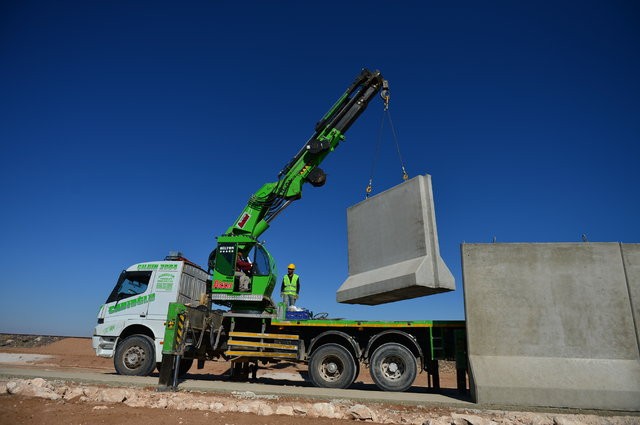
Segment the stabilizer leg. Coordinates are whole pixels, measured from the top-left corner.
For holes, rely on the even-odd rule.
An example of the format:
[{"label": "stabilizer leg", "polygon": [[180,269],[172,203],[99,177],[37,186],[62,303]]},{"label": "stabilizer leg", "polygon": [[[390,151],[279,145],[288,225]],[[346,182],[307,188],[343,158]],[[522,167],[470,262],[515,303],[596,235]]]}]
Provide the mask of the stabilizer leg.
[{"label": "stabilizer leg", "polygon": [[159,383],[156,391],[162,392],[167,391],[175,391],[177,388],[177,375],[179,360],[179,356],[171,354],[163,354],[160,373],[159,376]]}]

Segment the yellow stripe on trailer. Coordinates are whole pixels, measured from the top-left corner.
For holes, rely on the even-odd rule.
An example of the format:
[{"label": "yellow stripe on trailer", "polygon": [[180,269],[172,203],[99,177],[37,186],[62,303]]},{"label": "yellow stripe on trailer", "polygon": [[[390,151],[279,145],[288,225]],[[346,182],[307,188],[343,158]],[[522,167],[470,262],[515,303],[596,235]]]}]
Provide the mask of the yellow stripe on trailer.
[{"label": "yellow stripe on trailer", "polygon": [[224,353],[228,356],[241,356],[253,358],[254,357],[263,357],[284,358],[297,358],[297,354],[295,353],[266,352],[246,351],[237,351],[229,350]]},{"label": "yellow stripe on trailer", "polygon": [[248,341],[234,340],[229,340],[227,344],[230,346],[241,346],[250,347],[269,348],[287,350],[296,350],[299,348],[295,345],[291,345],[272,343],[268,343]]},{"label": "yellow stripe on trailer", "polygon": [[233,337],[258,338],[270,339],[289,340],[299,340],[299,336],[297,335],[282,334],[262,333],[237,332],[230,332],[228,336]]}]

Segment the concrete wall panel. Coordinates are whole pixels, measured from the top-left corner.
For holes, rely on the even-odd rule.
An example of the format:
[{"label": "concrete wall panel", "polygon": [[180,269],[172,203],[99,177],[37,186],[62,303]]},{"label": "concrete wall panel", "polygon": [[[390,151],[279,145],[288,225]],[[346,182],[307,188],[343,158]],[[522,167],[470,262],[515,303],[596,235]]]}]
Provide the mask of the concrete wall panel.
[{"label": "concrete wall panel", "polygon": [[463,273],[469,357],[474,397],[480,403],[630,410],[640,410],[640,356],[627,275],[637,273],[638,245],[630,247],[626,274],[620,243],[580,243],[526,244],[463,244],[462,249]]},{"label": "concrete wall panel", "polygon": [[452,274],[440,257],[430,175],[416,177],[395,187],[351,207],[347,210],[349,277],[337,291],[337,302],[374,305],[447,291],[455,289],[455,283]]},{"label": "concrete wall panel", "polygon": [[640,345],[640,244],[622,244],[622,254],[631,302],[633,316],[636,328],[636,336],[639,347]]}]

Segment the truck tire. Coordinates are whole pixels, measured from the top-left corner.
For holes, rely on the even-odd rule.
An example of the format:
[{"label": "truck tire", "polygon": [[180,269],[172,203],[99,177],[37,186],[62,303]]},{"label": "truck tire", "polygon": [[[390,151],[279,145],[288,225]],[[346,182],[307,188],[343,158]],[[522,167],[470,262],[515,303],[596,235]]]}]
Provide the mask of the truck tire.
[{"label": "truck tire", "polygon": [[371,377],[375,384],[381,389],[385,391],[396,391],[401,392],[406,390],[411,387],[417,375],[417,365],[416,358],[410,350],[401,344],[395,343],[386,343],[377,348],[371,357],[370,368]]},{"label": "truck tire", "polygon": [[[180,363],[178,375],[179,378],[183,378],[188,372],[192,366],[193,364],[193,359],[184,359],[184,358],[180,360]],[[156,368],[159,374],[161,372],[161,368],[162,362],[158,362],[157,364],[156,362]]]},{"label": "truck tire", "polygon": [[135,376],[146,376],[152,373],[156,365],[156,361],[154,345],[153,341],[147,335],[133,335],[126,338],[117,345],[114,358],[114,364],[117,374]]},{"label": "truck tire", "polygon": [[357,366],[350,352],[342,346],[337,344],[326,344],[317,349],[312,355],[309,365],[309,374],[312,382],[316,387],[333,388],[347,388],[356,380]]}]

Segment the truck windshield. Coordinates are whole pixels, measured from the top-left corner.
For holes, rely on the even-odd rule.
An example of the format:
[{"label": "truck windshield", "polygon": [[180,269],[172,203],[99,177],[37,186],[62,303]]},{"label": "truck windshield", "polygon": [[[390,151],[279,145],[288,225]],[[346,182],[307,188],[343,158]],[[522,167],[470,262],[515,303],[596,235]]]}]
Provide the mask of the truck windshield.
[{"label": "truck windshield", "polygon": [[123,271],[120,276],[116,285],[106,302],[107,303],[117,301],[134,296],[138,295],[146,291],[150,281],[152,271]]}]

